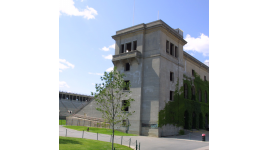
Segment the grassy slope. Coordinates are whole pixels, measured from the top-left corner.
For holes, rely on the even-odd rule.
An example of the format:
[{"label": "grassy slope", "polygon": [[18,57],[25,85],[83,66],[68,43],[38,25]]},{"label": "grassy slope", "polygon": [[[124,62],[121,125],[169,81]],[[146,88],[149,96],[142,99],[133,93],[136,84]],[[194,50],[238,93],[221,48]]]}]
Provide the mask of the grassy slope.
[{"label": "grassy slope", "polygon": [[[67,137],[61,137],[60,135],[59,140],[59,150],[89,150],[87,149],[96,150],[111,150],[112,145],[110,142],[106,142],[94,140],[88,139],[77,138]],[[114,144],[115,149],[118,150],[134,150],[126,146],[118,144]]]},{"label": "grassy slope", "polygon": [[[101,128],[89,127],[89,131],[90,132],[97,133],[97,132],[101,134],[106,134],[111,135],[112,133],[112,129]],[[84,126],[64,126],[64,127],[80,131],[87,131],[87,129],[88,127]],[[129,134],[125,133],[115,130],[114,135],[121,136],[137,136],[134,134]]]}]

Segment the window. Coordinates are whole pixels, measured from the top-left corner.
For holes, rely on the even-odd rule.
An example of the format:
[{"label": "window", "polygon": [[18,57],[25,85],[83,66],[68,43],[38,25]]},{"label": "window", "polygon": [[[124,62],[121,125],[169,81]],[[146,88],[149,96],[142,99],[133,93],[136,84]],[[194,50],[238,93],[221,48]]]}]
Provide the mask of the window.
[{"label": "window", "polygon": [[122,126],[125,127],[127,126],[127,121],[126,120],[122,120]]},{"label": "window", "polygon": [[195,72],[196,71],[192,70],[192,76],[194,76]]},{"label": "window", "polygon": [[206,81],[206,76],[204,76],[204,81]]},{"label": "window", "polygon": [[170,72],[170,81],[174,81],[174,73],[172,72]]},{"label": "window", "polygon": [[174,92],[172,91],[170,91],[170,100],[173,101],[174,99],[173,100],[174,96]]},{"label": "window", "polygon": [[186,83],[184,85],[184,98],[188,99],[188,87]]},{"label": "window", "polygon": [[205,91],[205,103],[207,103],[207,91]]},{"label": "window", "polygon": [[166,41],[166,52],[169,53],[169,41]]},{"label": "window", "polygon": [[128,105],[128,100],[123,100],[122,103],[122,111],[127,111],[128,113],[129,103]]},{"label": "window", "polygon": [[125,85],[124,90],[129,90],[129,81],[124,81],[124,87]]},{"label": "window", "polygon": [[192,100],[195,100],[195,89],[193,85],[191,89],[192,95]]},{"label": "window", "polygon": [[125,71],[129,71],[130,69],[130,65],[131,64],[127,63],[125,65]]},{"label": "window", "polygon": [[137,41],[134,41],[133,44],[133,50],[137,50]]},{"label": "window", "polygon": [[170,43],[170,55],[174,56],[174,44]]},{"label": "window", "polygon": [[178,58],[178,48],[179,47],[175,46],[175,57]]},{"label": "window", "polygon": [[201,93],[202,95],[200,88],[199,91],[199,101],[200,103],[202,101],[201,96],[202,96]]},{"label": "window", "polygon": [[122,44],[121,47],[121,53],[124,53],[124,44]]},{"label": "window", "polygon": [[131,43],[127,43],[126,46],[126,52],[132,51],[131,50]]}]

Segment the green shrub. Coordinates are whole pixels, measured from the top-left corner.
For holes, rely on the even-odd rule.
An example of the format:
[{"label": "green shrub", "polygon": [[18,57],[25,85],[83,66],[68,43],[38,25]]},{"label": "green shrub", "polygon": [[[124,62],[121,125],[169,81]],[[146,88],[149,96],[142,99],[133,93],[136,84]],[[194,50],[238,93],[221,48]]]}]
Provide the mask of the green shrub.
[{"label": "green shrub", "polygon": [[179,135],[184,135],[184,133],[185,135],[184,130],[181,129],[179,132]]}]

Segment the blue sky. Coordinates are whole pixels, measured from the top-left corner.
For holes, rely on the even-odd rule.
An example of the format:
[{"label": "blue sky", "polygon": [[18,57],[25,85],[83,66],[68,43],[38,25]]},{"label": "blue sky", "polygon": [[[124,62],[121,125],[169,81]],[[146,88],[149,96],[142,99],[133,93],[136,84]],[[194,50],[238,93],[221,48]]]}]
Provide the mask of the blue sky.
[{"label": "blue sky", "polygon": [[93,1],[87,0],[64,0],[60,2],[59,19],[59,90],[74,92],[84,94],[90,94],[91,92],[95,92],[95,83],[101,83],[100,77],[105,71],[109,71],[113,66],[111,59],[111,55],[114,55],[114,41],[110,36],[115,35],[116,31],[129,27],[133,25],[133,9],[134,11],[134,25],[142,23],[149,23],[158,19],[158,11],[159,13],[159,18],[173,28],[181,28],[184,32],[184,39],[189,43],[184,46],[184,50],[202,62],[209,62],[209,0],[189,0],[185,1],[179,0],[174,1],[168,0],[163,1],[158,0],[150,1],[135,0],[135,11],[134,8],[134,0],[116,0],[112,1],[104,0]]}]

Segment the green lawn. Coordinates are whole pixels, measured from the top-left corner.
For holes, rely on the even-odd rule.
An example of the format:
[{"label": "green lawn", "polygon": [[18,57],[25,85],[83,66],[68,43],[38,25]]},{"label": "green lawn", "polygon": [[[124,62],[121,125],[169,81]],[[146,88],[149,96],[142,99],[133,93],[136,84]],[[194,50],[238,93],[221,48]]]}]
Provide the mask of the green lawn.
[{"label": "green lawn", "polygon": [[[111,135],[112,133],[112,129],[100,128],[93,127],[89,127],[89,131],[90,132],[97,133],[97,132],[101,134],[106,134]],[[76,130],[81,131],[87,131],[87,129],[88,127],[84,126],[63,126],[67,128]],[[115,130],[114,135],[119,136],[137,136],[134,134],[129,134]]]},{"label": "green lawn", "polygon": [[[69,137],[64,137],[60,136],[59,139],[59,150],[90,150],[111,150],[112,146],[112,143],[108,142],[94,140],[88,139],[77,138]],[[115,150],[134,150],[126,146],[118,144],[114,144]]]},{"label": "green lawn", "polygon": [[59,120],[59,125],[66,125],[66,120]]}]

